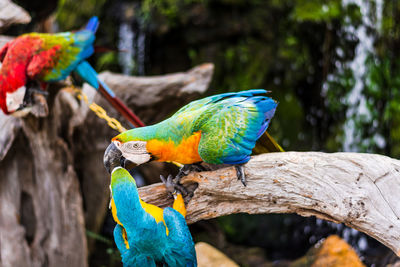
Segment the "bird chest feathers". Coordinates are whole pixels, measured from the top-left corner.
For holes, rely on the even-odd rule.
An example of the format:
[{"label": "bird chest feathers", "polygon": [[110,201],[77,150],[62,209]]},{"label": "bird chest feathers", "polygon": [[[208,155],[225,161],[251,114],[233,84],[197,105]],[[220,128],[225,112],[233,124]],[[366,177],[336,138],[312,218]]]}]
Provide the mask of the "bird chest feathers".
[{"label": "bird chest feathers", "polygon": [[198,152],[198,148],[201,137],[201,132],[195,132],[194,134],[186,138],[183,138],[180,143],[176,144],[170,138],[168,141],[153,139],[147,142],[147,149],[151,154],[157,158],[157,161],[165,162],[178,162],[182,164],[190,164],[203,161],[202,160]]}]

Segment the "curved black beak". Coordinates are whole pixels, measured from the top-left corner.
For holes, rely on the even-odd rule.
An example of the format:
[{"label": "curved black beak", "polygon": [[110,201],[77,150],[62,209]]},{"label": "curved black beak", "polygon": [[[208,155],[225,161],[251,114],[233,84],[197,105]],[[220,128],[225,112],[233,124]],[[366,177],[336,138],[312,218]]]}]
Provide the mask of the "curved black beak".
[{"label": "curved black beak", "polygon": [[114,168],[122,166],[122,167],[126,169],[131,169],[138,165],[136,164],[123,157],[121,152],[116,146],[113,142],[107,148],[104,154],[103,161],[105,167],[110,174],[111,174]]},{"label": "curved black beak", "polygon": [[107,148],[104,154],[103,161],[105,167],[108,172],[111,173],[114,168],[121,166],[122,153],[121,152],[116,146],[114,143],[111,143]]}]

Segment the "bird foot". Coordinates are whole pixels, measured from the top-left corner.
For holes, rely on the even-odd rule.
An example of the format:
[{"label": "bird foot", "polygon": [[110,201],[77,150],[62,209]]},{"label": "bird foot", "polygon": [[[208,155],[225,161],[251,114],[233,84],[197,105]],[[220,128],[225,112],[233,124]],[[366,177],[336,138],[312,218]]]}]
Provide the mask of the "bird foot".
[{"label": "bird foot", "polygon": [[237,175],[238,180],[240,180],[245,187],[247,184],[246,177],[244,172],[244,168],[243,165],[237,165],[233,166],[235,167]]},{"label": "bird foot", "polygon": [[44,94],[34,93],[33,94],[33,103],[34,103],[30,112],[35,116],[38,117],[45,117],[49,114],[47,102],[45,97]]},{"label": "bird foot", "polygon": [[174,179],[172,175],[168,175],[168,176],[166,179],[163,175],[159,175],[161,180],[164,184],[168,193],[173,197],[176,198],[176,195],[180,193],[181,194],[184,196],[190,195],[191,197],[193,194],[194,193],[189,193],[187,189],[181,184],[178,182],[174,181]]},{"label": "bird foot", "polygon": [[183,177],[188,175],[191,172],[199,172],[207,170],[200,164],[199,163],[195,164],[197,163],[193,164],[187,164],[185,165],[181,168],[180,169],[178,173],[175,177],[174,180],[177,182],[175,183],[180,183],[180,181]]}]

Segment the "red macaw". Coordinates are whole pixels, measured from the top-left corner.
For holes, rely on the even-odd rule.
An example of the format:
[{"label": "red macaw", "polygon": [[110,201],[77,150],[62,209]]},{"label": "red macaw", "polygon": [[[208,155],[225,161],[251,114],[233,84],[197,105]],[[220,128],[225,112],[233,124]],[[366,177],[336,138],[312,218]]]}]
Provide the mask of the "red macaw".
[{"label": "red macaw", "polygon": [[54,34],[32,33],[22,35],[9,42],[0,49],[0,60],[2,64],[0,72],[0,106],[5,114],[24,115],[28,113],[32,105],[32,95],[36,92],[42,93],[45,91],[32,89],[31,85],[38,81],[42,88],[45,88],[47,83],[63,80],[73,71],[79,75],[83,80],[102,93],[112,105],[126,117],[135,126],[145,126],[115,95],[113,91],[104,83],[99,79],[97,73],[86,60],[94,52],[93,43],[95,39],[95,33],[98,27],[99,22],[97,17],[92,17],[89,21],[85,28],[76,32],[67,32]]}]

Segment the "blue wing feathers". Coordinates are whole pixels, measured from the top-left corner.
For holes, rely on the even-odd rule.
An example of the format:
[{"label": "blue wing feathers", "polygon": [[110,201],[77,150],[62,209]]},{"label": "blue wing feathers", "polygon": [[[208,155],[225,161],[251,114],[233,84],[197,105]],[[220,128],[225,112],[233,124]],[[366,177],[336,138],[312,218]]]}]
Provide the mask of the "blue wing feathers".
[{"label": "blue wing feathers", "polygon": [[253,90],[249,90],[238,92],[226,93],[213,96],[209,97],[210,101],[215,103],[219,101],[221,101],[228,98],[237,97],[251,97],[255,95],[261,94],[265,94],[269,91],[267,91],[263,89],[251,89]]},{"label": "blue wing feathers", "polygon": [[225,150],[225,156],[220,158],[220,162],[228,164],[240,164],[248,161],[257,140],[266,130],[272,117],[273,117],[277,106],[277,102],[270,98],[261,94],[267,93],[267,91],[262,89],[254,89],[235,93],[228,93],[217,96],[213,99],[213,103],[225,101],[228,109],[234,111],[233,106],[237,109],[236,112],[241,113],[246,113],[245,127],[243,129],[243,118],[237,117],[233,123],[238,125],[237,127],[236,134],[230,139],[230,143]]},{"label": "blue wing feathers", "polygon": [[168,266],[177,266],[197,266],[196,254],[194,248],[194,244],[184,217],[180,213],[170,207],[165,208],[163,213],[165,222],[169,230],[168,240],[169,240],[164,259]]},{"label": "blue wing feathers", "polygon": [[223,158],[223,163],[228,164],[240,164],[248,162],[250,160],[250,156],[248,155],[239,155],[235,156],[231,156]]}]

